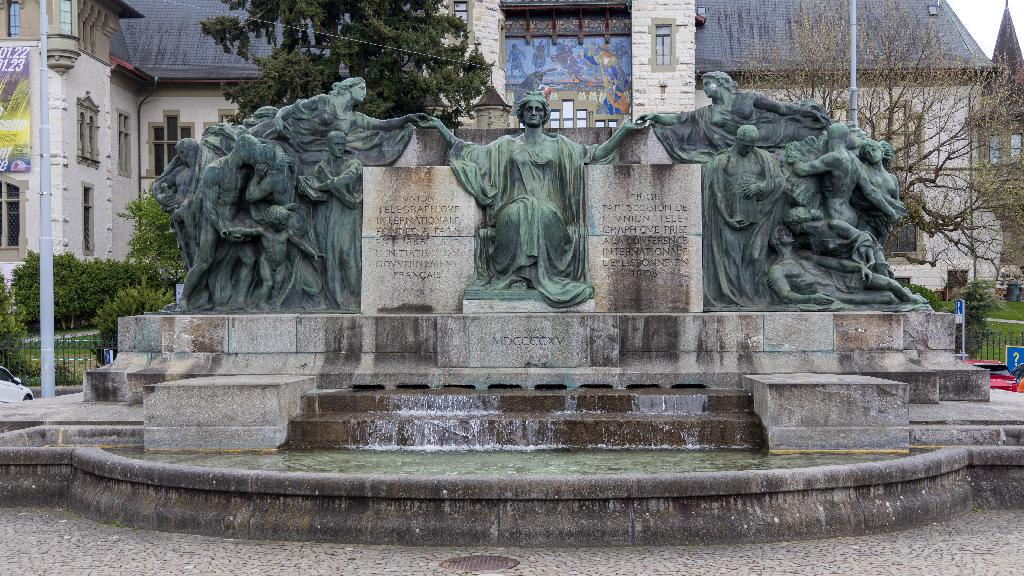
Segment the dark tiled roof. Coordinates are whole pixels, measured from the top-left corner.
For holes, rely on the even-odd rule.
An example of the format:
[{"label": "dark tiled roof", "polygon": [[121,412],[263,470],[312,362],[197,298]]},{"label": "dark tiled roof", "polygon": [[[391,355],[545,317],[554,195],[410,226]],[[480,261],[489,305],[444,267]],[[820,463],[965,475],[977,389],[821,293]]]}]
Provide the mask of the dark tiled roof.
[{"label": "dark tiled roof", "polygon": [[487,90],[474,105],[474,107],[498,107],[511,108],[498,93],[493,86],[489,86]]},{"label": "dark tiled roof", "polygon": [[[231,13],[242,15],[241,11],[229,11],[221,0],[183,0],[182,4],[159,0],[129,0],[132,7],[143,14],[143,19],[120,19],[120,30],[111,40],[111,54],[162,80],[226,80],[255,78],[259,75],[256,66],[235,55],[226,53],[210,38],[201,32],[200,22],[213,16]],[[250,52],[255,55],[269,54],[270,48],[265,42],[253,42]]]},{"label": "dark tiled roof", "polygon": [[1007,4],[996,41],[993,56],[993,62],[998,65],[1007,67],[1010,75],[1020,84],[1024,84],[1024,57],[1010,12]]},{"label": "dark tiled roof", "polygon": [[[162,80],[240,80],[257,78],[256,65],[224,51],[200,30],[200,21],[215,15],[229,13],[225,4],[219,0],[185,0],[180,4],[164,0],[128,0],[130,6],[143,14],[144,18],[121,18],[119,31],[111,40],[111,54]],[[800,0],[696,0],[697,7],[706,7],[706,22],[696,30],[696,66],[698,72],[717,70],[740,72],[757,62],[764,46],[784,44],[790,33],[789,23]],[[944,3],[939,3],[938,16],[928,16],[928,5],[935,5],[935,0],[899,0],[908,4],[910,12],[921,19],[923,24],[930,18],[936,18],[948,54],[964,58],[974,66],[987,66],[991,63],[950,7]],[[262,42],[254,42],[251,51],[255,55],[269,54],[271,48]],[[565,4],[565,0],[524,0],[552,4]],[[861,30],[862,43],[870,40],[870,31]],[[887,2],[887,0],[861,0],[861,5]],[[506,0],[504,4],[513,5],[523,0]]]},{"label": "dark tiled roof", "polygon": [[[706,7],[706,23],[696,29],[696,66],[698,72],[714,71],[739,72],[750,69],[762,61],[765,47],[787,46],[791,34],[790,23],[801,2],[797,0],[696,0],[696,7]],[[944,2],[938,3],[934,0],[898,0],[911,16],[920,21],[921,27],[934,18],[947,55],[963,60],[972,66],[990,66],[991,62],[950,7]],[[884,9],[889,0],[860,0],[861,11]],[[862,48],[858,54],[868,53],[862,46],[871,41],[871,31],[862,26],[858,35]],[[929,15],[929,5],[938,7],[936,16]],[[870,66],[869,62],[862,61],[861,65]]]}]

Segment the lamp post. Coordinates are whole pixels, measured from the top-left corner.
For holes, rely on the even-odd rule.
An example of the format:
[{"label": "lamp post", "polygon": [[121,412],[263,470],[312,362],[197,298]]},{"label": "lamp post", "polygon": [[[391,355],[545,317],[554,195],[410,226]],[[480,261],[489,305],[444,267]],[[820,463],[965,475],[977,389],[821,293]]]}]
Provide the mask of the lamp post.
[{"label": "lamp post", "polygon": [[47,2],[44,0],[39,2],[40,11],[39,16],[40,34],[39,51],[40,113],[39,131],[40,163],[39,191],[40,199],[39,209],[40,301],[40,370],[41,398],[55,396],[54,338],[53,240],[52,235],[51,200],[52,193],[51,182],[50,132],[49,127],[47,43],[48,29]]},{"label": "lamp post", "polygon": [[857,80],[857,0],[850,0],[850,91],[849,122],[850,126],[856,128],[858,121]]}]

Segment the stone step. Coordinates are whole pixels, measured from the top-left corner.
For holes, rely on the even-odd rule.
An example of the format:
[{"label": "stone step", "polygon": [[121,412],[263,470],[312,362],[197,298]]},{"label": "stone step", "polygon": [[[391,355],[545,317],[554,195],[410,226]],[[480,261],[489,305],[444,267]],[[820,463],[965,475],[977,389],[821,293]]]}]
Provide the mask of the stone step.
[{"label": "stone step", "polygon": [[430,449],[603,448],[760,448],[763,444],[761,423],[753,414],[734,413],[719,415],[680,416],[676,415],[548,413],[504,415],[499,414],[451,416],[362,413],[346,414],[301,415],[290,422],[288,446],[292,448],[409,448]]},{"label": "stone step", "polygon": [[303,396],[303,414],[382,412],[453,414],[468,413],[627,413],[693,415],[710,413],[749,412],[754,408],[749,393],[737,390],[684,389],[606,390],[544,391],[439,389],[435,390],[360,391],[316,390]]}]

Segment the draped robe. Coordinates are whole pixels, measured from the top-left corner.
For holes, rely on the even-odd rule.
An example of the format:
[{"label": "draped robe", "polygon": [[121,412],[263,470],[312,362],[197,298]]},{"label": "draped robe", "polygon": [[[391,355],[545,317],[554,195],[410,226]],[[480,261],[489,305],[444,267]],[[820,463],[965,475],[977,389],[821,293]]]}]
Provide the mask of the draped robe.
[{"label": "draped robe", "polygon": [[703,238],[704,298],[706,310],[721,310],[741,308],[754,309],[764,306],[774,298],[769,289],[766,266],[771,234],[775,227],[780,224],[787,204],[784,197],[785,177],[779,162],[771,153],[754,148],[748,157],[759,164],[762,180],[768,190],[758,198],[744,198],[739,188],[740,182],[734,178],[730,169],[737,161],[736,154],[731,150],[718,154],[703,169],[703,209],[704,219]]},{"label": "draped robe", "polygon": [[759,130],[758,148],[780,148],[791,142],[817,135],[829,125],[824,121],[801,115],[783,115],[757,107],[758,100],[767,97],[755,92],[736,92],[730,109],[709,105],[690,112],[677,113],[677,124],[670,126],[654,125],[655,135],[673,160],[682,163],[706,163],[716,154],[731,147],[736,141],[737,130],[743,125],[755,125]]},{"label": "draped robe", "polygon": [[614,152],[604,157],[596,157],[598,146],[577,144],[560,135],[546,134],[539,143],[528,144],[523,136],[507,136],[486,145],[472,144],[458,140],[449,151],[449,163],[458,180],[485,210],[485,222],[477,237],[476,276],[469,289],[494,291],[512,289],[525,281],[538,291],[548,305],[555,307],[573,306],[593,297],[594,292],[588,271],[584,166],[589,163],[607,163],[615,160]]},{"label": "draped robe", "polygon": [[346,310],[358,310],[360,302],[361,278],[361,236],[363,192],[362,183],[362,165],[356,158],[347,155],[341,158],[330,157],[317,164],[311,175],[300,178],[300,191],[315,202],[313,210],[313,229],[316,245],[324,256],[326,289],[337,307]]}]

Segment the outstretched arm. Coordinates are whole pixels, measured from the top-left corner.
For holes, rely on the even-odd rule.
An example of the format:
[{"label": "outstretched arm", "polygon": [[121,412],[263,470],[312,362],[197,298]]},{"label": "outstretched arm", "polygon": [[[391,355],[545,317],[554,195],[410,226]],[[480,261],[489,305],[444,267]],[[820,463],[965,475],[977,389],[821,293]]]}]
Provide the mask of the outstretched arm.
[{"label": "outstretched arm", "polygon": [[792,172],[799,176],[808,176],[826,173],[832,170],[829,164],[829,155],[826,155],[816,160],[804,162],[797,162],[792,165]]},{"label": "outstretched arm", "polygon": [[645,126],[627,120],[617,129],[609,139],[597,147],[594,153],[595,158],[603,158],[609,156],[614,153],[623,139],[626,135],[635,131],[643,129]]},{"label": "outstretched arm", "polygon": [[318,253],[313,247],[303,240],[294,236],[289,236],[288,240],[296,246],[303,252],[315,259],[323,259],[323,255]]},{"label": "outstretched arm", "polygon": [[262,229],[257,228],[233,227],[235,228],[227,228],[221,232],[221,236],[233,240],[238,241],[249,238],[257,237],[262,235]]},{"label": "outstretched arm", "polygon": [[429,125],[429,127],[436,129],[442,137],[449,149],[459,142],[461,142],[444,124],[440,119],[431,117],[427,123],[423,126]]},{"label": "outstretched arm", "polygon": [[866,170],[860,165],[857,170],[858,183],[865,196],[868,200],[885,214],[894,222],[906,217],[907,211],[901,202],[890,197],[879,190],[871,181]]},{"label": "outstretched arm", "polygon": [[803,107],[795,104],[780,102],[761,94],[757,94],[753,103],[757,108],[785,116],[803,116],[813,118],[821,121],[827,124],[831,120],[819,112],[812,109]]},{"label": "outstretched arm", "polygon": [[672,126],[678,123],[678,114],[654,113],[650,113],[648,114],[644,114],[640,116],[636,120],[638,124],[643,124],[652,123],[664,126]]},{"label": "outstretched arm", "polygon": [[423,113],[406,114],[400,117],[383,120],[373,118],[363,115],[356,116],[360,119],[363,128],[387,131],[402,128],[409,124],[429,122],[430,116]]}]

